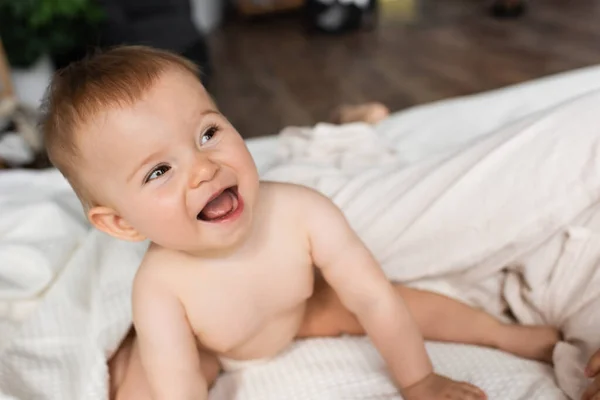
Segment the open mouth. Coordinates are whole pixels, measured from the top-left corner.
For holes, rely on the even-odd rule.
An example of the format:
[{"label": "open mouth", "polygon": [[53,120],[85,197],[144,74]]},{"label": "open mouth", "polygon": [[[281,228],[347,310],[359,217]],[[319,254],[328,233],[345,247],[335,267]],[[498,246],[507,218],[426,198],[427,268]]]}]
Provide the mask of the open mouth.
[{"label": "open mouth", "polygon": [[243,203],[238,193],[237,186],[233,186],[225,189],[221,192],[215,195],[204,207],[197,215],[197,220],[208,222],[223,222],[231,219],[240,214],[243,207]]}]

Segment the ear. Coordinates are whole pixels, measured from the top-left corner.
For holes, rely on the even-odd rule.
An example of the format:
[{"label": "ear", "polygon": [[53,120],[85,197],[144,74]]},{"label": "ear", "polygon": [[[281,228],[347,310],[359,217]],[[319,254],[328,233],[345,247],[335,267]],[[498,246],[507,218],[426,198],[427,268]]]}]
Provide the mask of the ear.
[{"label": "ear", "polygon": [[114,209],[107,207],[94,207],[88,211],[88,218],[92,225],[96,227],[99,230],[119,239],[129,241],[142,241],[147,239],[142,235],[118,214]]}]

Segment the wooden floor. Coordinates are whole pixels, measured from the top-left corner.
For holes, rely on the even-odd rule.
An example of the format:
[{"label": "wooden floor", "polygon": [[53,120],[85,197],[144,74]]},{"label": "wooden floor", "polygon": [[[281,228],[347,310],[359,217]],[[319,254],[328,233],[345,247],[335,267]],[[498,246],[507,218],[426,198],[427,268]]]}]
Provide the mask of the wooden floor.
[{"label": "wooden floor", "polygon": [[383,102],[395,110],[440,99],[484,91],[572,69],[600,63],[600,1],[529,0],[528,12],[517,19],[497,20],[487,14],[485,0],[406,0],[401,3],[406,6],[415,5],[412,10],[382,10],[378,25],[374,30],[341,36],[327,36],[307,34],[298,15],[288,15],[251,21],[235,18],[209,37],[214,70],[210,89],[223,112],[246,138],[277,133],[283,126],[312,124],[327,118],[333,108],[342,103],[357,103],[375,100]]}]

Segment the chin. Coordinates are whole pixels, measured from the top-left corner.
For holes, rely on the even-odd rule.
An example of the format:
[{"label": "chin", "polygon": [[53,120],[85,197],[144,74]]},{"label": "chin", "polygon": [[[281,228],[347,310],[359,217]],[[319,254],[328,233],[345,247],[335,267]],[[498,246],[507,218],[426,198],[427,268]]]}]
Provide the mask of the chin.
[{"label": "chin", "polygon": [[245,241],[249,235],[252,229],[253,221],[253,202],[250,202],[250,204],[246,204],[243,213],[237,222],[232,228],[229,234],[224,238],[223,242],[228,244],[228,247],[235,246],[239,245]]},{"label": "chin", "polygon": [[229,253],[242,246],[251,234],[253,223],[253,212],[252,207],[245,207],[244,211],[237,220],[230,224],[226,224],[216,225],[214,230],[208,230],[203,232],[202,236],[205,240],[199,238],[199,242],[202,243],[201,249],[197,249],[199,253],[213,252],[220,253]]}]

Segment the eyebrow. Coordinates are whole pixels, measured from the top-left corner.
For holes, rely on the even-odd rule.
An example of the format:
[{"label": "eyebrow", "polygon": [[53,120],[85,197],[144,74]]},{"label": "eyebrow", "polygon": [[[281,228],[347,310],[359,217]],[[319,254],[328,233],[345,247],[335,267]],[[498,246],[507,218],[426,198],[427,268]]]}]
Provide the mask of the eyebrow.
[{"label": "eyebrow", "polygon": [[[139,163],[137,164],[137,168],[134,169],[131,174],[127,177],[126,182],[129,183],[142,167],[147,164],[161,152],[154,152],[145,158]],[[199,114],[200,118],[199,125],[201,124],[204,118],[208,115],[221,115],[218,111],[212,109],[208,109],[203,111]]]},{"label": "eyebrow", "polygon": [[155,158],[158,154],[158,152],[154,152],[147,157],[141,162],[137,164],[138,166],[133,171],[127,178],[126,182],[130,182],[135,175],[140,171],[142,167],[149,163],[151,159]]}]

